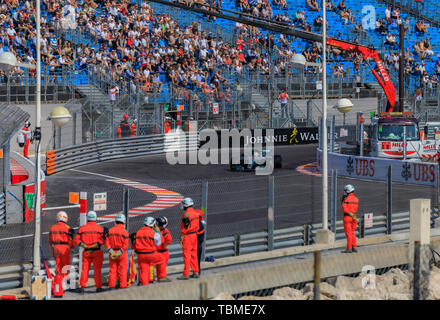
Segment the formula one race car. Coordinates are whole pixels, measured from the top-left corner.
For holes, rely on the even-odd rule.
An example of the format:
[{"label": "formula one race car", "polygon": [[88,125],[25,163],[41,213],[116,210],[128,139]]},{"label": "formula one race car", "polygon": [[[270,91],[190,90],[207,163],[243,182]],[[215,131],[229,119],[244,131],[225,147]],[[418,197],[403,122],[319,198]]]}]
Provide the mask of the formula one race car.
[{"label": "formula one race car", "polygon": [[230,170],[233,171],[247,171],[245,172],[254,171],[258,167],[264,168],[266,164],[266,160],[270,160],[273,156],[273,162],[274,168],[282,168],[282,160],[281,155],[276,155],[272,156],[270,153],[270,150],[262,150],[261,155],[256,152],[255,151],[255,155],[247,158],[247,161],[245,161],[245,156],[243,153],[240,157],[240,164],[234,164],[231,159]]}]

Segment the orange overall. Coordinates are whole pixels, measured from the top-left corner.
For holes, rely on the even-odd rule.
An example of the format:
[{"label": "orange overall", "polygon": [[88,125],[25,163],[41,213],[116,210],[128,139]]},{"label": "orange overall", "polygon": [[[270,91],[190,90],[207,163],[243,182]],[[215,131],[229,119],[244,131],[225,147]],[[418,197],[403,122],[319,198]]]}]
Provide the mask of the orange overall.
[{"label": "orange overall", "polygon": [[127,288],[127,279],[128,257],[127,251],[129,244],[129,235],[122,224],[117,224],[110,229],[107,237],[105,241],[105,246],[107,250],[112,249],[116,252],[121,249],[123,253],[118,258],[112,259],[109,255],[109,273],[108,288],[114,288],[118,279],[121,287],[119,288]]},{"label": "orange overall", "polygon": [[103,262],[103,253],[99,246],[104,244],[104,231],[103,227],[99,226],[95,221],[90,221],[85,225],[80,227],[74,241],[76,245],[80,245],[81,242],[86,246],[90,246],[97,244],[97,248],[85,248],[83,253],[82,262],[82,267],[80,281],[80,285],[83,289],[87,285],[90,266],[93,262],[94,272],[95,287],[98,288],[102,287],[101,271]]},{"label": "orange overall", "polygon": [[166,270],[169,259],[169,254],[168,247],[171,243],[172,241],[172,237],[170,231],[166,228],[164,228],[161,232],[164,239],[164,243],[157,247],[157,252],[162,256],[163,262],[164,263],[158,264],[156,266],[156,271],[158,280],[163,279],[167,277],[167,272]]},{"label": "orange overall", "polygon": [[53,249],[53,252],[56,264],[56,275],[61,275],[65,276],[68,274],[68,270],[63,271],[63,267],[70,265],[70,248],[75,247],[71,238],[70,228],[65,222],[59,221],[51,227],[49,235],[49,242]]},{"label": "orange overall", "polygon": [[343,220],[344,230],[347,240],[347,250],[351,250],[357,246],[355,233],[357,226],[357,220],[352,217],[349,213],[354,215],[357,213],[359,200],[355,197],[354,193],[349,193],[346,198],[342,200],[342,208],[344,215]]},{"label": "orange overall", "polygon": [[[155,231],[151,227],[144,226],[136,232],[136,237],[134,243],[132,247],[135,251],[137,255],[139,272],[139,280],[142,285],[148,285],[150,280],[150,267],[159,264],[163,264],[163,259],[161,254],[157,252],[157,248],[154,242]],[[162,241],[163,244],[163,237],[161,235]]]},{"label": "orange overall", "polygon": [[24,147],[23,152],[24,157],[28,158],[28,152],[31,135],[31,132],[29,128],[25,126],[21,129],[21,131],[25,138],[25,143]]},{"label": "orange overall", "polygon": [[199,273],[198,261],[197,256],[197,232],[199,229],[199,216],[197,212],[193,208],[189,208],[183,213],[183,218],[188,218],[190,222],[186,228],[182,220],[181,225],[181,234],[183,238],[182,243],[184,265],[183,276],[189,276],[190,267],[194,273]]}]

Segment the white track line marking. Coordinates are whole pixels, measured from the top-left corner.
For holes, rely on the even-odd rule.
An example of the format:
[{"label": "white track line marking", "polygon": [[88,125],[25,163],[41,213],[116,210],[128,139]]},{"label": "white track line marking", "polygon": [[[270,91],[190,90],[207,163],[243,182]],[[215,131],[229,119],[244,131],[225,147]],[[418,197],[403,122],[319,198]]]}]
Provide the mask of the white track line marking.
[{"label": "white track line marking", "polygon": [[[182,201],[184,197],[179,193],[168,190],[162,188],[133,181],[122,179],[116,179],[112,180],[107,180],[107,181],[121,184],[152,193],[156,196],[156,200],[141,207],[133,208],[129,210],[129,216],[137,216],[149,214],[157,211],[166,209],[172,207],[176,205]],[[98,220],[113,220],[116,214],[112,214],[99,217],[98,216]]]},{"label": "white track line marking", "polygon": [[81,206],[78,203],[77,205],[63,206],[57,207],[43,208],[41,209],[45,211],[52,210],[57,210],[61,209],[76,208]]}]

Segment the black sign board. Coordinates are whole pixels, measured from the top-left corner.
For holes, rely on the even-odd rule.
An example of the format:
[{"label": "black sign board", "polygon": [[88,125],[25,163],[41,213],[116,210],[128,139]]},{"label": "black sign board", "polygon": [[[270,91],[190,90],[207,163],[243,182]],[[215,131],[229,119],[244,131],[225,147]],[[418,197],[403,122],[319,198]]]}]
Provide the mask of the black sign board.
[{"label": "black sign board", "polygon": [[[250,144],[261,143],[264,145],[273,142],[274,145],[286,145],[309,144],[318,143],[319,141],[318,127],[303,127],[299,128],[291,128],[273,129],[273,135],[267,135],[267,129],[255,130],[249,130],[251,135],[245,135],[243,130],[236,132],[243,135],[240,138],[240,144],[242,147]],[[223,129],[216,132],[218,139],[218,145],[221,146],[222,134],[228,136],[229,134],[229,145],[232,145],[232,130]],[[209,141],[209,136],[206,141],[200,141],[201,146]]]}]

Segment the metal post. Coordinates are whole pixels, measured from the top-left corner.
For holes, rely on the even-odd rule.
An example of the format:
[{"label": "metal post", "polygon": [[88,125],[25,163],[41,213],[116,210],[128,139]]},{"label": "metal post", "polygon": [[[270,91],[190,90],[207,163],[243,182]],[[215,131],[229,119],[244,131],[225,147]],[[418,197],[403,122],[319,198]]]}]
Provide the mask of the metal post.
[{"label": "metal post", "polygon": [[392,234],[392,166],[388,164],[387,173],[387,234]]},{"label": "metal post", "polygon": [[321,260],[321,252],[319,251],[315,251],[314,254],[314,300],[320,300],[320,278]]},{"label": "metal post", "polygon": [[361,157],[364,156],[364,135],[363,133],[364,129],[364,125],[362,122],[360,125],[360,155]]},{"label": "metal post", "polygon": [[11,174],[10,171],[10,139],[8,139],[6,143],[2,146],[3,152],[3,186],[4,190],[0,190],[0,192],[3,192],[10,183]]},{"label": "metal post", "polygon": [[205,222],[205,232],[203,233],[204,239],[202,249],[201,257],[201,261],[204,261],[205,257],[206,243],[207,225],[208,203],[208,181],[204,181],[203,183],[202,181],[202,197],[201,208]]},{"label": "metal post", "polygon": [[129,196],[130,192],[128,188],[124,188],[123,191],[123,213],[126,219],[126,227],[125,225],[127,232],[129,229]]},{"label": "metal post", "polygon": [[323,138],[322,159],[322,167],[323,171],[322,178],[322,188],[323,192],[322,197],[322,211],[323,209],[322,218],[323,226],[321,227],[325,230],[328,229],[328,188],[327,151],[327,100],[327,59],[326,54],[327,42],[326,9],[326,4],[325,0],[323,0],[322,3],[323,19],[322,46],[323,50],[322,69],[322,86],[323,94],[322,113],[323,121],[322,134]]},{"label": "metal post", "polygon": [[312,110],[311,112],[312,108],[312,101],[309,99],[307,102],[307,126],[311,126],[311,121],[312,123],[311,119],[312,115],[311,116]]},{"label": "metal post", "polygon": [[413,281],[413,300],[420,300],[420,245],[420,241],[415,241],[414,244],[414,260]]},{"label": "metal post", "polygon": [[[87,220],[87,192],[80,192],[80,226],[82,226],[86,224]],[[84,249],[85,248],[80,247],[79,250],[79,269],[81,273],[82,267],[82,257]]]},{"label": "metal post", "polygon": [[330,152],[334,152],[335,142],[335,115],[332,116],[332,117],[330,129]]},{"label": "metal post", "polygon": [[61,148],[62,146],[61,142],[62,140],[62,127],[57,127],[58,134],[57,139],[57,144],[58,148]]},{"label": "metal post", "polygon": [[440,159],[439,157],[437,164],[437,195],[436,199],[437,203],[437,209],[440,209]]},{"label": "metal post", "polygon": [[72,115],[72,133],[72,145],[76,145],[76,138],[77,122],[77,112],[74,112]]},{"label": "metal post", "polygon": [[274,176],[272,175],[268,177],[268,210],[267,225],[268,231],[267,246],[267,250],[269,251],[273,250],[274,234]]},{"label": "metal post", "polygon": [[336,223],[337,203],[337,169],[332,169],[332,181],[331,179],[332,186],[331,205],[331,231],[336,234]]},{"label": "metal post", "polygon": [[235,256],[239,256],[240,254],[240,234],[234,234],[234,254]]},{"label": "metal post", "polygon": [[360,112],[357,112],[356,115],[356,142],[360,141]]},{"label": "metal post", "polygon": [[322,139],[323,141],[322,136],[322,117],[319,117],[318,123],[318,127],[319,143],[319,149],[322,150]]},{"label": "metal post", "polygon": [[40,45],[41,47],[40,20],[40,0],[36,0],[36,12],[35,16],[36,20],[36,75],[37,79],[36,94],[36,124],[35,128],[36,148],[36,152],[35,156],[36,162],[36,169],[35,192],[34,199],[35,197],[35,214],[34,218],[35,222],[33,256],[33,268],[32,273],[37,274],[41,268],[40,246],[41,240],[41,202],[40,191],[41,169],[40,141],[41,139],[41,52]]},{"label": "metal post", "polygon": [[399,110],[395,110],[402,113],[404,110],[404,81],[405,77],[404,70],[404,30],[403,23],[401,23],[399,29],[399,44],[400,48],[399,55]]},{"label": "metal post", "polygon": [[403,126],[403,159],[406,160],[407,158],[407,130],[406,126]]}]

